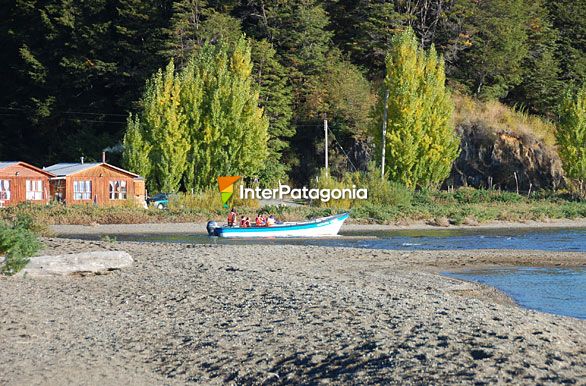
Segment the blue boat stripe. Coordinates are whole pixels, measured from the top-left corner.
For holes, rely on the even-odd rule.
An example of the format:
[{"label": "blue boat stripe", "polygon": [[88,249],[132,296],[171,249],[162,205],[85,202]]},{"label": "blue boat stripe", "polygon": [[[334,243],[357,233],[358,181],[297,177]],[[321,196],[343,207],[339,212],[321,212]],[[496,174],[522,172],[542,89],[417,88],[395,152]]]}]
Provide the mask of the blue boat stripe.
[{"label": "blue boat stripe", "polygon": [[330,219],[325,221],[296,225],[292,225],[264,227],[234,228],[222,228],[218,229],[218,233],[244,233],[267,232],[273,232],[283,230],[299,230],[315,228],[319,228],[323,226],[329,225],[335,221],[343,221],[348,218],[349,214],[345,212],[345,214]]}]

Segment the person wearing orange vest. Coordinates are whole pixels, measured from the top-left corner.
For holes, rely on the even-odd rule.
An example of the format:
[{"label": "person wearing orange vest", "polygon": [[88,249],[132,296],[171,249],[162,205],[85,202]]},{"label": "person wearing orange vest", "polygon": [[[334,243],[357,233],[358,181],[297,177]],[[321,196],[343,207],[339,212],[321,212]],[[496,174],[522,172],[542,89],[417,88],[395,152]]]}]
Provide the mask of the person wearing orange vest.
[{"label": "person wearing orange vest", "polygon": [[246,217],[244,225],[244,227],[248,228],[249,226],[250,228],[250,218],[248,217]]},{"label": "person wearing orange vest", "polygon": [[271,226],[275,225],[275,219],[273,215],[271,215],[267,220],[266,224],[268,225],[266,226]]},{"label": "person wearing orange vest", "polygon": [[245,227],[245,221],[246,221],[244,216],[241,216],[240,225],[240,227]]},{"label": "person wearing orange vest", "polygon": [[237,214],[236,210],[233,208],[232,208],[228,216],[227,222],[229,227],[233,227],[235,222],[236,222]]},{"label": "person wearing orange vest", "polygon": [[255,225],[258,227],[263,226],[263,219],[260,213],[258,214],[257,215],[257,216],[255,220]]}]

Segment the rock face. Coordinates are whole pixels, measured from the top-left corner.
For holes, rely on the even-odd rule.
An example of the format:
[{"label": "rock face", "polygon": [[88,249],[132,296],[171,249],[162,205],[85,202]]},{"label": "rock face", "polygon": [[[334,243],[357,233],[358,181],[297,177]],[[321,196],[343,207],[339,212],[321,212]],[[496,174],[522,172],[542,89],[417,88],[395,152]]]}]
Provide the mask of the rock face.
[{"label": "rock face", "polygon": [[555,189],[563,183],[563,173],[561,160],[555,151],[531,135],[514,133],[509,131],[488,129],[479,124],[462,125],[457,128],[461,138],[461,154],[454,164],[448,185],[463,186],[471,186],[479,188],[498,188],[515,191],[518,185],[519,190],[524,191],[539,189]]},{"label": "rock face", "polygon": [[90,273],[95,274],[100,274],[130,266],[133,262],[132,258],[127,252],[119,251],[96,251],[80,253],[49,256],[44,256],[32,257],[26,267],[18,273],[19,275],[36,276],[53,276]]}]

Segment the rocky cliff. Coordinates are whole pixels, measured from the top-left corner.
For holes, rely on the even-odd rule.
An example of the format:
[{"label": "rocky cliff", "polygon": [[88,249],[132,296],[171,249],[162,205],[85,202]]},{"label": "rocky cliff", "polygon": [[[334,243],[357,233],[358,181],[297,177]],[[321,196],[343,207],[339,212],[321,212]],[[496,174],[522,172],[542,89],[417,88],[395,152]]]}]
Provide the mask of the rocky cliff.
[{"label": "rocky cliff", "polygon": [[539,189],[555,189],[563,183],[563,175],[562,164],[554,148],[531,134],[487,127],[482,122],[458,124],[457,129],[462,139],[461,146],[461,154],[454,164],[450,178],[446,185],[481,187],[525,191]]}]

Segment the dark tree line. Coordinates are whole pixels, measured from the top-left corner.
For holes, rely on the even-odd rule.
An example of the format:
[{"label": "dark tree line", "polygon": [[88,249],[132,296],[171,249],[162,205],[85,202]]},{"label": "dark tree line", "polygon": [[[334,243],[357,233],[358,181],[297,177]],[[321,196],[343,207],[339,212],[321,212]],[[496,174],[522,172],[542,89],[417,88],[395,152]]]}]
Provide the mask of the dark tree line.
[{"label": "dark tree line", "polygon": [[[269,119],[269,153],[272,160],[267,178],[286,178],[286,173],[298,180],[306,180],[321,163],[322,118],[327,117],[337,140],[349,153],[362,155],[354,163],[364,159],[371,110],[384,72],[385,56],[393,36],[411,25],[424,48],[433,46],[445,57],[448,80],[452,89],[484,99],[495,99],[550,117],[554,115],[563,89],[568,83],[586,81],[586,0],[322,0],[180,0],[176,1],[100,0],[85,2],[66,0],[20,0],[3,2],[0,6],[0,49],[2,53],[0,104],[0,160],[20,159],[42,165],[60,161],[73,161],[84,155],[88,159],[98,159],[103,149],[115,147],[121,141],[129,112],[136,111],[146,80],[173,57],[178,70],[207,42],[235,42],[243,33],[251,39],[254,77],[260,88],[260,100]],[[349,166],[339,150],[331,159],[342,170]],[[108,156],[116,163],[119,155],[114,152]]]}]

